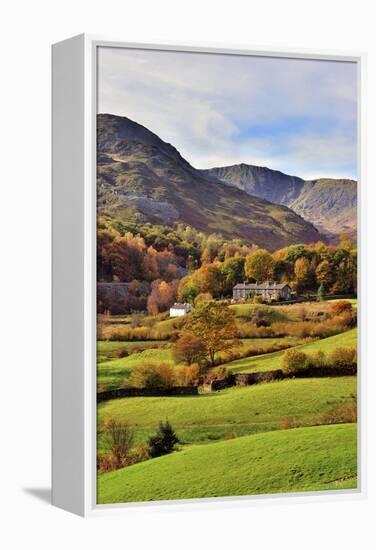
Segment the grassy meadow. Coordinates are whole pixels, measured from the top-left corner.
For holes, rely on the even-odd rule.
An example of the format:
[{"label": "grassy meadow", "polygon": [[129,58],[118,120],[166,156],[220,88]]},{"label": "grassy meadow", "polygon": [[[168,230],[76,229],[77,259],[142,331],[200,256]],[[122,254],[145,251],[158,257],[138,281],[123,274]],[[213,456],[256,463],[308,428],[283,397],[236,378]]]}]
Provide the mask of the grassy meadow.
[{"label": "grassy meadow", "polygon": [[98,484],[98,503],[128,502],[244,495],[268,494],[285,492],[318,491],[357,488],[357,457],[356,452],[357,430],[354,424],[293,429],[284,431],[264,433],[200,446],[190,446],[181,451],[99,476]]},{"label": "grassy meadow", "polygon": [[[149,397],[114,399],[98,404],[98,421],[100,427],[106,417],[114,416],[121,420],[132,420],[138,441],[143,441],[156,429],[158,421],[168,419],[174,427],[183,443],[188,444],[201,442],[205,443],[229,436],[237,436],[279,429],[283,421],[290,421],[304,427],[319,424],[324,413],[335,406],[354,398],[356,394],[356,378],[351,376],[336,378],[294,379],[243,387],[228,388],[219,392],[194,396],[172,397]],[[99,435],[99,449],[103,445]]]},{"label": "grassy meadow", "polygon": [[[353,489],[357,487],[357,440],[356,417],[351,419],[339,412],[356,405],[357,376],[294,378],[242,387],[236,386],[209,393],[200,391],[198,395],[119,398],[98,403],[98,452],[106,454],[110,450],[104,432],[106,419],[111,418],[128,424],[133,429],[133,444],[143,449],[161,421],[170,423],[179,439],[175,452],[107,472],[100,471],[98,477],[98,503],[131,502],[236,495],[249,495],[339,489]],[[113,316],[107,320],[102,332],[105,338],[97,344],[97,391],[127,387],[132,371],[142,365],[168,365],[173,369],[182,365],[174,356],[174,342],[168,338],[177,330],[176,320],[158,316],[154,319],[150,338],[129,341],[112,339],[122,328],[130,326],[131,316]],[[301,337],[297,336],[241,338],[232,351],[245,354],[258,351],[256,355],[228,361],[226,353],[219,354],[220,364],[209,371],[214,374],[223,369],[230,373],[264,372],[280,369],[284,350],[273,351],[279,345],[311,354],[320,350],[328,354],[339,348],[357,348],[357,328],[352,328],[328,337]],[[261,306],[264,317],[270,322],[298,326],[302,318],[302,305]],[[253,304],[232,305],[239,327],[248,326],[257,307]],[[330,302],[304,305],[304,314],[309,318],[330,307]],[[156,332],[164,339],[152,339]]]}]

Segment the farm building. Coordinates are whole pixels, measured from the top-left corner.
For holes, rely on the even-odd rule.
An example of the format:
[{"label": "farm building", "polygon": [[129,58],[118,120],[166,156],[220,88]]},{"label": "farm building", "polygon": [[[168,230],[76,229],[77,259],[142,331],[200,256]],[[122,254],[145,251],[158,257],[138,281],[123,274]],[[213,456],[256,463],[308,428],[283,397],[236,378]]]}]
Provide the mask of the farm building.
[{"label": "farm building", "polygon": [[251,296],[259,295],[266,301],[272,301],[291,300],[291,287],[285,283],[280,284],[267,282],[260,284],[258,282],[254,283],[249,283],[243,282],[234,286],[233,291],[233,299],[236,300],[249,298]]},{"label": "farm building", "polygon": [[183,316],[192,311],[192,307],[190,304],[186,303],[174,303],[174,304],[170,309],[170,317],[178,317]]}]

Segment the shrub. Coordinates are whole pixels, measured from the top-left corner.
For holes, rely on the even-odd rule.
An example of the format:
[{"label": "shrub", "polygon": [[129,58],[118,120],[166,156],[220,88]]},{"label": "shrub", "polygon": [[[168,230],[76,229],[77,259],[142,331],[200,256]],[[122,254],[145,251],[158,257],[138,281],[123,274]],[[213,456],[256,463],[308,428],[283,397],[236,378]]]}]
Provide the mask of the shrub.
[{"label": "shrub", "polygon": [[231,375],[231,374],[226,367],[220,367],[217,371],[217,377],[221,379],[226,379],[230,377]]},{"label": "shrub", "polygon": [[162,456],[170,453],[174,450],[176,445],[179,441],[177,436],[172,427],[168,421],[164,422],[166,423],[160,422],[159,427],[155,435],[150,437],[148,443],[148,452],[151,458]]},{"label": "shrub", "polygon": [[141,446],[134,449],[133,449],[128,458],[127,465],[130,465],[138,463],[149,459],[150,457],[148,450],[146,446]]},{"label": "shrub", "polygon": [[103,438],[105,443],[111,454],[111,458],[116,468],[120,468],[125,464],[131,450],[133,442],[134,433],[130,426],[126,422],[117,420],[116,418],[111,416],[105,420],[103,427]]},{"label": "shrub", "polygon": [[252,300],[253,303],[256,304],[263,304],[264,300],[263,300],[262,296],[258,295],[255,295]]},{"label": "shrub", "polygon": [[272,324],[266,319],[261,319],[256,321],[256,325],[258,328],[261,327],[268,327]]},{"label": "shrub", "polygon": [[105,329],[104,336],[106,340],[115,341],[129,341],[164,340],[169,340],[169,333],[163,333],[160,331],[146,327],[140,327],[132,328],[129,326],[125,326],[123,327],[110,327]]},{"label": "shrub", "polygon": [[356,423],[357,419],[357,403],[356,399],[351,399],[343,403],[336,405],[328,410],[322,415],[320,420],[322,424]]},{"label": "shrub", "polygon": [[197,364],[193,364],[189,366],[176,367],[174,368],[175,376],[175,380],[178,385],[182,386],[186,386],[197,385],[200,374],[200,366]]},{"label": "shrub", "polygon": [[328,359],[324,351],[320,350],[313,352],[307,356],[307,367],[310,368],[323,368],[328,366]]},{"label": "shrub", "polygon": [[145,318],[145,315],[140,313],[133,313],[131,316],[131,321],[130,323],[132,328],[140,327],[143,326]]},{"label": "shrub", "polygon": [[290,348],[283,353],[282,360],[282,369],[285,374],[294,374],[302,371],[307,368],[307,356],[305,353],[293,348]]},{"label": "shrub", "polygon": [[347,347],[338,347],[332,351],[329,355],[329,359],[330,363],[334,366],[341,367],[354,367],[357,363],[357,353],[355,348]]},{"label": "shrub", "polygon": [[117,467],[117,466],[115,458],[112,454],[113,453],[97,453],[97,467],[98,471],[105,472],[112,471],[118,468]]},{"label": "shrub", "polygon": [[123,358],[129,356],[129,351],[127,350],[128,349],[124,347],[122,348],[117,348],[115,351],[115,356],[118,358]]},{"label": "shrub", "polygon": [[341,301],[331,303],[330,306],[330,310],[333,315],[340,315],[344,313],[352,313],[352,304],[349,302],[345,300],[341,300]]},{"label": "shrub", "polygon": [[197,306],[205,302],[208,302],[212,300],[213,298],[211,294],[207,292],[208,293],[200,293],[195,299],[195,306]]},{"label": "shrub", "polygon": [[174,370],[169,364],[162,364],[158,365],[154,364],[149,365],[145,364],[134,366],[131,373],[130,380],[130,384],[136,387],[151,389],[166,389],[172,387],[174,384]]},{"label": "shrub", "polygon": [[284,430],[291,429],[299,427],[299,423],[297,419],[296,418],[292,418],[286,417],[288,418],[283,418],[280,420],[279,427],[280,430]]}]

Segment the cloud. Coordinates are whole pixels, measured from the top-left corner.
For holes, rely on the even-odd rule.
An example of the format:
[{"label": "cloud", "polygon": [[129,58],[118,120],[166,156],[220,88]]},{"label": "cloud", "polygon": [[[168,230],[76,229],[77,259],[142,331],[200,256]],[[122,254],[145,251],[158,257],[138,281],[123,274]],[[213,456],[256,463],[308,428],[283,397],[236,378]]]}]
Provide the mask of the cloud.
[{"label": "cloud", "polygon": [[305,177],[312,173],[324,175],[329,171],[333,174],[356,176],[356,146],[357,88],[355,64],[323,61],[228,55],[187,53],[111,48],[100,48],[98,58],[98,111],[127,116],[146,126],[166,141],[173,143],[188,161],[199,168],[242,162],[266,165]]}]

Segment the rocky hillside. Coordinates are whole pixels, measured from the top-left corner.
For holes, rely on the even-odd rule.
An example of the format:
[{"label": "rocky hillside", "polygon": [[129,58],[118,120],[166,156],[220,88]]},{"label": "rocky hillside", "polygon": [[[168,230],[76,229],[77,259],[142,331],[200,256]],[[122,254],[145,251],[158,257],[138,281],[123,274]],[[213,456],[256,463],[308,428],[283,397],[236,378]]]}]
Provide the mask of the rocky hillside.
[{"label": "rocky hillside", "polygon": [[252,196],[243,190],[227,184],[214,175],[194,169],[172,145],[165,142],[146,128],[127,118],[101,113],[97,118],[97,169],[98,211],[117,217],[143,222],[160,223],[170,225],[176,222],[186,223],[206,233],[220,233],[226,238],[239,238],[272,250],[294,243],[311,243],[323,238],[315,227],[287,207],[275,204],[259,197]]},{"label": "rocky hillside", "polygon": [[278,204],[286,205],[312,223],[330,239],[335,240],[342,233],[346,233],[355,239],[357,222],[356,210],[357,198],[357,182],[349,179],[322,179],[306,181],[298,177],[287,175],[281,172],[262,167],[243,164],[215,168],[203,171],[205,174],[217,177],[227,184],[243,190],[251,194]]}]

